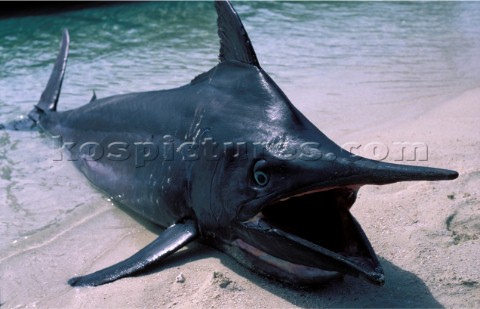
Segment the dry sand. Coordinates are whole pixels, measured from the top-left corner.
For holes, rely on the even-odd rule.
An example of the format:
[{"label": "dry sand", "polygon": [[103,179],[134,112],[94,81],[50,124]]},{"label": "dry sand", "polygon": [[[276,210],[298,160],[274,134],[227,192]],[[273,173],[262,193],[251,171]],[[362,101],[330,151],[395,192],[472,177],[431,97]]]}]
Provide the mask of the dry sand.
[{"label": "dry sand", "polygon": [[[95,288],[72,288],[65,283],[74,273],[85,274],[121,260],[140,249],[156,237],[159,230],[145,223],[141,224],[121,210],[113,206],[99,195],[97,200],[87,201],[58,226],[54,226],[30,239],[24,250],[1,257],[0,301],[3,307],[24,307],[117,308],[121,307],[214,308],[242,307],[255,308],[318,307],[480,307],[480,164],[479,160],[480,106],[480,89],[475,89],[446,102],[398,127],[384,126],[342,137],[343,142],[355,140],[361,143],[381,141],[387,145],[395,141],[419,141],[427,144],[429,151],[428,161],[411,163],[450,168],[460,172],[458,180],[447,182],[412,182],[379,187],[371,186],[362,188],[352,211],[365,230],[385,269],[386,283],[383,287],[377,287],[355,278],[350,277],[313,290],[303,290],[285,286],[254,274],[239,265],[226,255],[197,243],[191,245],[176,254],[161,266],[147,273]],[[182,273],[185,282],[177,282],[176,278]],[[76,219],[79,215],[84,218],[80,223]]]}]

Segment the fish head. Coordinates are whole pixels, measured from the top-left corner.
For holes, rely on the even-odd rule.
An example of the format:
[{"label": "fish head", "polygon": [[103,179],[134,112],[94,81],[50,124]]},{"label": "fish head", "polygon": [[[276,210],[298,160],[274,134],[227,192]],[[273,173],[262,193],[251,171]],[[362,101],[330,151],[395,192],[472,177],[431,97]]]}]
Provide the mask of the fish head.
[{"label": "fish head", "polygon": [[[373,249],[363,230],[350,211],[356,200],[358,190],[366,184],[383,185],[401,181],[424,180],[444,180],[455,179],[459,174],[454,171],[427,167],[400,165],[366,159],[346,151],[332,141],[298,111],[272,79],[259,65],[247,34],[230,3],[217,0],[216,5],[219,17],[220,55],[220,64],[201,78],[217,91],[214,99],[216,112],[224,125],[218,139],[231,146],[215,164],[215,173],[210,184],[208,215],[200,217],[202,233],[207,240],[251,269],[284,282],[296,284],[318,284],[346,274],[363,278],[372,283],[380,285],[384,283],[383,270]],[[239,143],[246,149],[246,153],[239,152]]]},{"label": "fish head", "polygon": [[[317,129],[308,125],[311,131],[301,130],[285,133],[286,126],[277,127],[277,132],[284,132],[263,143],[252,141],[248,143],[254,151],[243,158],[233,156],[224,158],[218,163],[211,194],[210,205],[215,223],[209,234],[213,243],[250,268],[281,281],[297,284],[318,284],[346,274],[363,278],[377,285],[384,284],[383,270],[365,233],[350,211],[356,200],[358,190],[364,185],[371,184],[383,185],[400,181],[419,180],[443,180],[457,178],[457,172],[426,167],[398,165],[366,159],[343,150]],[[263,146],[262,151],[255,151],[254,144]]]},{"label": "fish head", "polygon": [[317,129],[310,127],[311,131],[300,130],[286,133],[285,126],[277,128],[277,132],[285,132],[261,144],[264,150],[251,155],[249,159],[237,160],[224,159],[219,165],[216,191],[211,200],[216,206],[212,205],[212,209],[221,209],[228,223],[222,222],[222,228],[215,233],[217,246],[250,268],[281,281],[297,284],[318,284],[346,274],[362,278],[379,286],[384,283],[383,271],[373,248],[365,233],[350,211],[356,200],[357,193],[362,186],[370,184],[381,185],[402,181],[421,180],[447,180],[456,178],[458,174],[454,171],[426,167],[399,165],[366,159],[343,150]]}]

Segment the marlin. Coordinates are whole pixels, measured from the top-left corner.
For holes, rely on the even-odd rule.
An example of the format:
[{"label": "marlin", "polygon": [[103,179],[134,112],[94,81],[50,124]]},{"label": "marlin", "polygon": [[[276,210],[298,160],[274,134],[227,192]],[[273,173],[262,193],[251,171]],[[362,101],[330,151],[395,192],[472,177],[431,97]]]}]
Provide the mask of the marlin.
[{"label": "marlin", "polygon": [[74,110],[56,111],[66,65],[69,46],[68,30],[63,32],[59,53],[45,90],[29,116],[42,130],[61,139],[63,148],[76,166],[95,187],[144,218],[166,229],[151,243],[132,256],[114,265],[87,275],[72,278],[67,282],[73,286],[96,286],[141,272],[147,266],[158,263],[193,240],[198,239],[224,252],[253,271],[286,283],[306,285],[317,285],[345,275],[359,277],[378,285],[384,284],[384,274],[375,252],[360,225],[350,213],[360,187],[367,184],[382,185],[403,181],[455,179],[459,174],[452,170],[392,164],[363,158],[344,150],[328,138],[298,110],[260,65],[250,40],[238,15],[228,1],[215,1],[220,42],[219,63],[210,70],[196,77],[187,85],[174,89],[118,95],[99,99],[94,95],[89,103]]}]

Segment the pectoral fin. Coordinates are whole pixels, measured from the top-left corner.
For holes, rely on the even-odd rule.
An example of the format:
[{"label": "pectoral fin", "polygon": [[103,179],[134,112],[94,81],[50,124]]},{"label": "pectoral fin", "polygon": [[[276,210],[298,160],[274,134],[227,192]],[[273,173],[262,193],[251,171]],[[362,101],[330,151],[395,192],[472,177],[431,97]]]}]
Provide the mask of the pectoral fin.
[{"label": "pectoral fin", "polygon": [[141,250],[130,257],[116,264],[88,275],[70,278],[67,282],[72,286],[96,286],[111,282],[124,277],[137,273],[146,267],[165,258],[196,238],[199,233],[195,222],[191,220],[182,223],[178,223],[167,228],[158,238]]}]

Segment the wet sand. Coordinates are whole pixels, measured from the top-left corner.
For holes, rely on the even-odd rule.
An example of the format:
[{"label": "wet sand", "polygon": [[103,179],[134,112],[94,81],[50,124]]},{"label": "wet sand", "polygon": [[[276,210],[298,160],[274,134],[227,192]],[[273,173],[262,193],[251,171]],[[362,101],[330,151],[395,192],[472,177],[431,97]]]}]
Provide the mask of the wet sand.
[{"label": "wet sand", "polygon": [[[414,164],[443,167],[458,170],[461,176],[455,181],[441,182],[413,182],[382,186],[369,186],[362,188],[352,211],[371,241],[385,270],[386,284],[381,288],[351,277],[311,290],[298,289],[280,284],[252,273],[224,254],[195,242],[171,257],[162,265],[144,274],[94,288],[72,288],[65,282],[76,273],[85,274],[117,262],[139,250],[155,238],[161,230],[138,220],[111,204],[99,193],[65,216],[64,221],[52,226],[22,242],[21,248],[2,254],[0,262],[0,301],[3,308],[20,307],[121,308],[125,307],[208,308],[246,307],[251,308],[332,307],[480,307],[480,163],[478,135],[480,131],[480,88],[466,92],[394,127],[387,121],[377,127],[341,136],[332,136],[339,144],[354,141],[365,144],[376,140],[388,145],[397,141],[419,141],[428,145],[428,161],[402,162]],[[82,190],[92,190],[82,175],[78,173],[78,186],[83,186]],[[185,278],[185,282],[175,282],[180,273]],[[370,117],[367,109],[358,117]],[[51,202],[63,203],[60,196]],[[388,157],[387,161],[395,162],[393,157]]]}]

